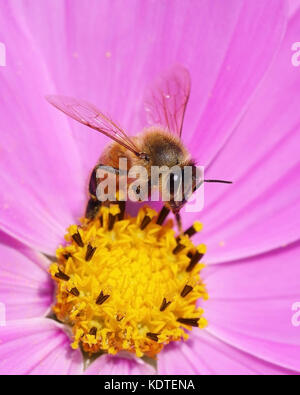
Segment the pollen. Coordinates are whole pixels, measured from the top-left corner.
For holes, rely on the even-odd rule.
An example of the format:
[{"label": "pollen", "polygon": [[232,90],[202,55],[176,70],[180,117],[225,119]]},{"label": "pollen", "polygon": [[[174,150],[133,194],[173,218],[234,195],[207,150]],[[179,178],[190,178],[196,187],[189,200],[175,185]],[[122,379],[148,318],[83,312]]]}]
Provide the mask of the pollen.
[{"label": "pollen", "polygon": [[208,298],[205,286],[200,277],[200,273],[204,266],[200,261],[205,252],[205,245],[194,246],[189,236],[202,229],[199,223],[180,236],[176,236],[171,220],[163,221],[158,213],[146,206],[140,209],[136,218],[120,212],[119,204],[111,204],[110,207],[102,207],[94,220],[81,219],[81,226],[73,225],[69,227],[65,246],[60,246],[56,252],[56,262],[51,265],[50,272],[57,285],[56,290],[56,300],[53,310],[58,320],[70,327],[72,335],[72,345],[74,349],[81,347],[83,351],[92,354],[100,352],[115,354],[121,351],[127,351],[141,357],[145,355],[154,358],[168,343],[187,339],[189,330],[193,327],[204,328],[207,324],[202,308],[197,307],[197,300]]}]

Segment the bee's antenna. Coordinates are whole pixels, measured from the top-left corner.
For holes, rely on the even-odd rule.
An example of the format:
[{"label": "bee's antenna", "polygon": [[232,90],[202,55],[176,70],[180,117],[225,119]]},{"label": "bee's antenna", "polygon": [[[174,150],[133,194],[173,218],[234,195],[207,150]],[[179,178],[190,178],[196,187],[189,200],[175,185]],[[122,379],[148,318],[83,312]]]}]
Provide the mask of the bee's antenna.
[{"label": "bee's antenna", "polygon": [[199,181],[201,182],[197,184],[193,189],[194,193],[204,182],[213,183],[220,183],[231,184],[234,182],[232,181],[223,180],[209,179],[205,179],[201,181]]},{"label": "bee's antenna", "polygon": [[205,179],[204,182],[215,183],[220,183],[231,184],[234,182],[230,181],[223,180],[209,179]]}]

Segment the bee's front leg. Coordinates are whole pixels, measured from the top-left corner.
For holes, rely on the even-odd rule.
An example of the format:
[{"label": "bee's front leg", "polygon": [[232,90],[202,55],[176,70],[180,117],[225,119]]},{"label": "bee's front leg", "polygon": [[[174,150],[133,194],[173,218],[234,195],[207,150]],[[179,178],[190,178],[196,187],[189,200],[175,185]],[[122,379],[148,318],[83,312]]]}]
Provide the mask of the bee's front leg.
[{"label": "bee's front leg", "polygon": [[[90,178],[89,185],[89,192],[90,198],[87,205],[85,215],[86,219],[94,219],[96,216],[102,204],[102,202],[98,199],[96,195],[97,185],[97,170],[100,168],[105,171],[118,175],[127,175],[127,172],[118,169],[111,166],[107,166],[102,164],[98,164],[93,170]],[[125,202],[118,202],[116,197],[116,199],[110,203],[118,203],[120,207],[120,220],[124,216],[125,206]],[[109,203],[105,202],[103,203],[106,205]]]},{"label": "bee's front leg", "polygon": [[94,219],[98,212],[101,206],[101,201],[98,200],[96,194],[97,182],[96,175],[98,167],[97,165],[93,170],[90,178],[89,185],[89,193],[90,197],[87,205],[85,213],[85,217],[88,219]]},{"label": "bee's front leg", "polygon": [[180,213],[179,212],[175,214],[175,217],[179,233],[182,233],[182,222]]}]

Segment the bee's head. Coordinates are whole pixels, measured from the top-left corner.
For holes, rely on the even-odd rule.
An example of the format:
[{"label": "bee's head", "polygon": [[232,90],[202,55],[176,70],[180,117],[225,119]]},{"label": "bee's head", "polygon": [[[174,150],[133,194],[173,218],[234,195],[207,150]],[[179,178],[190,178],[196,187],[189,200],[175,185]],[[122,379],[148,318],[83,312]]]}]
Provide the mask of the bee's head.
[{"label": "bee's head", "polygon": [[204,179],[203,168],[197,166],[193,160],[188,160],[177,166],[173,166],[167,173],[167,177],[165,178],[164,187],[163,189],[167,189],[169,195],[169,199],[163,199],[164,201],[168,201],[170,208],[174,214],[178,214],[182,207],[185,205],[192,195],[194,193],[202,186],[204,182],[215,183],[224,183],[229,184],[233,182],[229,181],[214,179]]},{"label": "bee's head", "polygon": [[186,203],[191,196],[200,186],[202,184],[199,170],[193,161],[188,162],[183,164],[179,167],[177,172],[170,173],[168,182],[169,182],[168,186],[170,193],[170,199],[169,204],[171,209],[174,214],[177,214]]},{"label": "bee's head", "polygon": [[170,200],[169,204],[171,209],[174,214],[178,214],[182,207],[186,204],[188,200],[191,196],[204,182],[209,183],[215,183],[232,184],[232,181],[223,180],[217,179],[204,179],[203,174],[201,168],[197,167],[193,161],[190,161],[181,166],[179,173],[174,176],[171,173],[170,178]]}]

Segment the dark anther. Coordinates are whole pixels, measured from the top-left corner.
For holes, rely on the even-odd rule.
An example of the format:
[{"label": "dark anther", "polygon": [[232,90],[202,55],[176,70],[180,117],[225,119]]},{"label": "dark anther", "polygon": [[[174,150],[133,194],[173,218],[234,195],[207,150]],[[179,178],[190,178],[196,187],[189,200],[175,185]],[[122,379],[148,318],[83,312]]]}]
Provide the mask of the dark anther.
[{"label": "dark anther", "polygon": [[67,254],[63,254],[64,258],[67,260],[72,256],[71,253],[65,253]]},{"label": "dark anther", "polygon": [[188,272],[192,271],[193,269],[203,256],[204,254],[201,253],[197,251],[192,257],[188,266],[186,270]]},{"label": "dark anther", "polygon": [[96,301],[97,306],[98,305],[102,305],[110,296],[111,295],[104,295],[103,292],[102,290]]},{"label": "dark anther", "polygon": [[158,341],[158,334],[149,332],[146,334],[147,337],[156,342]]},{"label": "dark anther", "polygon": [[93,247],[89,244],[88,243],[86,254],[85,259],[87,262],[91,260],[96,250],[96,247]]},{"label": "dark anther", "polygon": [[100,227],[103,227],[103,217],[101,216],[99,217]]},{"label": "dark anther", "polygon": [[[185,230],[183,234],[189,237],[191,237],[197,233],[197,231],[194,226],[193,224],[192,226],[190,226],[186,231]],[[176,241],[179,242],[180,240],[180,236],[177,236]]]},{"label": "dark anther", "polygon": [[149,216],[145,216],[143,219],[141,224],[140,227],[141,230],[144,230],[151,221],[151,218]]},{"label": "dark anther", "polygon": [[179,243],[173,250],[174,251],[172,251],[174,255],[175,253],[175,255],[182,251],[185,247],[185,245]]},{"label": "dark anther", "polygon": [[195,327],[198,327],[198,324],[199,318],[178,318],[177,321],[183,324]]},{"label": "dark anther", "polygon": [[182,291],[181,294],[182,297],[184,297],[188,295],[193,289],[193,287],[188,285],[185,285],[185,286]]},{"label": "dark anther", "polygon": [[193,256],[193,254],[190,250],[187,255],[187,257],[191,259]]},{"label": "dark anther", "polygon": [[78,232],[74,234],[73,233],[72,238],[76,243],[79,247],[84,247],[84,244],[82,240],[81,236],[79,232]]},{"label": "dark anther", "polygon": [[64,273],[59,269],[58,268],[59,272],[55,274],[55,277],[64,281],[68,281],[70,278],[69,276]]},{"label": "dark anther", "polygon": [[124,318],[124,316],[117,315],[116,318],[117,321],[119,322],[123,320]]},{"label": "dark anther", "polygon": [[89,332],[89,334],[95,336],[96,337],[97,332],[97,328],[96,327],[92,327]]},{"label": "dark anther", "polygon": [[71,294],[77,297],[80,295],[80,294],[77,288],[75,287],[71,289],[70,292]]},{"label": "dark anther", "polygon": [[164,221],[170,212],[170,209],[165,206],[161,209],[161,210],[159,214],[158,218],[156,222],[158,225],[162,225]]},{"label": "dark anther", "polygon": [[187,229],[184,233],[186,235],[190,237],[191,237],[198,232],[196,230],[194,227],[194,225],[193,225]]},{"label": "dark anther", "polygon": [[118,214],[118,218],[120,221],[124,219],[125,212],[126,208],[126,201],[119,201],[118,204],[120,209],[120,213]]},{"label": "dark anther", "polygon": [[118,216],[119,215],[113,215],[110,213],[109,212],[108,225],[108,230],[110,231],[112,230],[116,220]]},{"label": "dark anther", "polygon": [[167,302],[166,298],[164,298],[161,305],[160,310],[161,312],[165,310],[171,303],[171,301],[169,301]]}]

